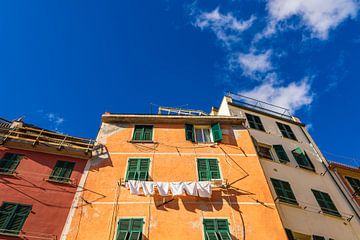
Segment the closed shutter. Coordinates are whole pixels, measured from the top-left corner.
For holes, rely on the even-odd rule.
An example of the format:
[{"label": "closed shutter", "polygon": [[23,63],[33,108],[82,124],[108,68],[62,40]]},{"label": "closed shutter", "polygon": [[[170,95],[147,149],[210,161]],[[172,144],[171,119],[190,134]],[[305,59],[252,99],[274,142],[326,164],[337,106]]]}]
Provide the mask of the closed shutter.
[{"label": "closed shutter", "polygon": [[63,161],[57,161],[57,162],[52,172],[50,177],[48,178],[55,180],[61,181],[61,176],[62,170],[64,166],[65,162]]},{"label": "closed shutter", "polygon": [[137,172],[138,168],[138,159],[129,159],[128,162],[128,166],[126,180],[137,180],[138,178]]},{"label": "closed shutter", "polygon": [[214,142],[218,142],[222,140],[223,139],[222,132],[220,126],[220,124],[218,123],[211,125],[212,133],[214,141]]},{"label": "closed shutter", "polygon": [[75,165],[75,163],[74,162],[62,161],[57,161],[57,162],[49,178],[57,181],[68,182],[70,179],[71,174]]},{"label": "closed shutter", "polygon": [[207,159],[197,159],[198,167],[197,165],[198,169],[198,173],[199,179],[200,181],[204,181],[209,180],[210,176],[208,176],[207,165]]},{"label": "closed shutter", "polygon": [[231,237],[229,232],[228,221],[225,219],[204,219],[203,221],[205,237],[206,240],[231,240]]},{"label": "closed shutter", "polygon": [[117,240],[124,240],[128,239],[128,235],[130,235],[130,219],[120,219],[118,223],[118,227]]},{"label": "closed shutter", "polygon": [[148,141],[152,140],[152,136],[153,128],[152,126],[144,126],[144,130],[142,139],[140,140],[144,140]]},{"label": "closed shutter", "polygon": [[145,181],[148,179],[149,171],[150,159],[145,158],[137,159],[136,159],[133,158],[128,160],[128,167],[126,175],[126,181],[129,180],[141,180]]},{"label": "closed shutter", "polygon": [[142,136],[143,130],[140,126],[135,126],[134,132],[133,135],[133,140],[141,140]]},{"label": "closed shutter", "polygon": [[290,161],[282,145],[273,145],[273,147],[280,161],[281,162],[285,163]]},{"label": "closed shutter", "polygon": [[194,136],[194,126],[190,124],[185,124],[185,132],[186,140],[194,142],[195,141]]},{"label": "closed shutter", "polygon": [[276,179],[271,178],[271,180],[278,198],[279,198],[280,201],[293,204],[298,204],[294,194],[289,183],[287,182]]},{"label": "closed shutter", "polygon": [[211,179],[221,179],[220,174],[219,166],[218,164],[218,160],[216,159],[208,159],[209,170],[210,172]]},{"label": "closed shutter", "polygon": [[0,232],[5,232],[6,229],[8,224],[10,221],[12,216],[15,212],[16,208],[17,205],[12,203],[8,203],[6,202],[2,204],[0,208]]},{"label": "closed shutter", "polygon": [[3,158],[3,159],[0,160],[0,172],[7,173],[14,173],[15,169],[16,169],[20,162],[20,161],[23,157],[22,155],[10,153],[6,153]]},{"label": "closed shutter", "polygon": [[117,238],[115,239],[120,240],[141,240],[142,236],[143,223],[143,219],[120,219],[118,225]]},{"label": "closed shutter", "polygon": [[148,179],[149,163],[149,159],[139,159],[138,162],[139,162],[138,165],[138,173],[139,171],[138,176],[139,176],[138,180],[141,180],[146,181]]},{"label": "closed shutter", "polygon": [[333,202],[330,197],[330,195],[324,192],[319,191],[312,189],[312,191],[319,205],[323,212],[329,214],[339,216],[341,216]]},{"label": "closed shutter", "polygon": [[31,206],[27,205],[18,205],[16,209],[16,211],[14,215],[9,223],[7,227],[7,229],[9,233],[18,234],[22,228],[23,225],[27,217],[31,210]]}]

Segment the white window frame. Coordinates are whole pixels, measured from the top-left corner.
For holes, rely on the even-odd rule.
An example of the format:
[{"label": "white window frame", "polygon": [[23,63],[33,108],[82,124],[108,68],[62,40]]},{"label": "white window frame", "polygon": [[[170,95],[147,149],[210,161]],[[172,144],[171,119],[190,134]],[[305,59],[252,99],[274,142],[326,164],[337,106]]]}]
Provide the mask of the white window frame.
[{"label": "white window frame", "polygon": [[[204,126],[205,125],[200,125],[196,126],[195,124],[194,129],[194,136],[195,142],[200,143],[214,143],[212,132],[211,126],[206,125]],[[205,138],[204,129],[209,129],[210,142],[206,142],[204,141],[200,142],[197,140],[197,136],[196,131],[197,129],[201,129],[202,137],[205,141]]]}]

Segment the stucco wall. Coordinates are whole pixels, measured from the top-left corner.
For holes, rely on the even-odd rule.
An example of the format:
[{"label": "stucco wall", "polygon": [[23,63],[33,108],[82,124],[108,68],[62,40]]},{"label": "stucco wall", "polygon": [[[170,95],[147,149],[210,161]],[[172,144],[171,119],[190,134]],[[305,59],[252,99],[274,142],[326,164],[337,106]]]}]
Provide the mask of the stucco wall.
[{"label": "stucco wall", "polygon": [[[0,175],[0,204],[3,202],[11,202],[32,205],[32,210],[25,222],[22,229],[27,237],[26,239],[59,239],[62,230],[77,187],[76,185],[71,186],[66,184],[59,184],[46,181],[55,165],[58,160],[72,161],[76,163],[73,171],[71,177],[76,183],[80,178],[87,160],[81,160],[69,157],[59,156],[50,154],[11,149],[0,147],[0,158],[7,152],[23,154],[24,156],[16,170],[17,174],[13,176]],[[15,239],[12,238],[0,235],[0,239]]]},{"label": "stucco wall", "polygon": [[[106,132],[107,137],[105,147],[109,158],[104,158],[102,153],[100,158],[95,157],[87,179],[83,196],[84,201],[80,201],[72,223],[68,239],[114,239],[117,221],[121,217],[143,217],[145,221],[143,235],[145,239],[204,239],[202,218],[227,218],[230,224],[230,231],[233,239],[245,239],[249,240],[262,239],[287,239],[259,161],[247,130],[242,127],[222,126],[224,139],[220,145],[195,144],[185,140],[184,124],[158,124],[154,126],[154,144],[136,144],[128,142],[131,138],[133,125],[121,125],[103,124],[98,137],[103,138],[102,131]],[[124,179],[127,165],[127,160],[131,157],[147,157],[151,159],[150,172],[150,180],[159,181],[197,181],[196,157],[218,158],[221,171],[221,175],[231,184],[228,189],[213,189],[212,199],[207,199],[189,196],[171,197],[162,197],[158,195],[148,197],[130,195],[129,190],[122,186],[117,185],[120,179]],[[164,205],[161,204],[172,199],[172,201]],[[108,129],[112,129],[113,134],[109,133]]]}]

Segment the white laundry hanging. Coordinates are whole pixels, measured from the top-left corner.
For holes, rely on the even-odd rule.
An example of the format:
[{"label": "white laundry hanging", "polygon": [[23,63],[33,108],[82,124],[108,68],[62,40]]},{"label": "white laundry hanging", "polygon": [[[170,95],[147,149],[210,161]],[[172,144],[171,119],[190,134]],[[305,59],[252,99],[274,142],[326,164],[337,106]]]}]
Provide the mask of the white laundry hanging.
[{"label": "white laundry hanging", "polygon": [[128,186],[130,190],[130,194],[135,195],[139,195],[140,191],[140,182],[135,180],[129,180],[127,183],[127,188]]},{"label": "white laundry hanging", "polygon": [[204,197],[209,198],[211,197],[212,190],[211,189],[211,182],[209,181],[200,181],[196,183],[198,193],[200,197]]},{"label": "white laundry hanging", "polygon": [[143,192],[145,196],[154,195],[154,187],[155,183],[154,182],[146,181],[141,181],[140,184],[143,190]]},{"label": "white laundry hanging", "polygon": [[176,196],[184,194],[184,183],[182,182],[170,182],[170,188],[173,196]]},{"label": "white laundry hanging", "polygon": [[159,192],[160,195],[163,196],[167,196],[169,191],[169,182],[156,182],[157,188]]},{"label": "white laundry hanging", "polygon": [[196,182],[184,182],[184,186],[185,192],[189,195],[194,196],[198,196],[196,184]]}]

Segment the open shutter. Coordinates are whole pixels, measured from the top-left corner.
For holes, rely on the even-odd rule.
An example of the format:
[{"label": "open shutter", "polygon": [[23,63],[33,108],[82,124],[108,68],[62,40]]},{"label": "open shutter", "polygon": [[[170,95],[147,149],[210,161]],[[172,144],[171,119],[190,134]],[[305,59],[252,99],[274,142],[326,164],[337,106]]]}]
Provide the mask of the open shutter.
[{"label": "open shutter", "polygon": [[9,223],[7,227],[7,229],[9,233],[18,234],[22,228],[23,225],[27,217],[31,210],[31,206],[27,205],[18,205],[16,211],[16,212],[13,217]]},{"label": "open shutter", "polygon": [[129,159],[128,162],[128,167],[127,172],[126,181],[129,180],[137,180],[137,175],[138,163],[138,159]]},{"label": "open shutter", "polygon": [[210,177],[208,173],[207,164],[207,159],[197,159],[197,162],[199,181],[205,181],[210,180]]},{"label": "open shutter", "polygon": [[218,142],[222,140],[223,139],[222,132],[220,126],[220,124],[218,123],[214,124],[211,125],[211,126],[213,138],[214,138],[214,142]]},{"label": "open shutter", "polygon": [[302,151],[298,146],[297,148],[292,151],[293,155],[295,159],[299,165],[304,167],[308,167],[309,164],[308,163],[306,158],[305,157],[305,156]]},{"label": "open shutter", "polygon": [[16,208],[17,205],[12,203],[3,203],[0,208],[0,232],[5,232],[5,230],[10,221],[12,216],[15,212]]},{"label": "open shutter", "polygon": [[185,124],[185,130],[186,140],[194,142],[195,141],[194,136],[194,126],[190,124]]},{"label": "open shutter", "polygon": [[208,159],[209,168],[211,179],[221,179],[219,168],[218,161],[217,159]]},{"label": "open shutter", "polygon": [[282,145],[273,145],[273,147],[280,161],[280,162],[284,163],[289,162],[289,159]]}]

